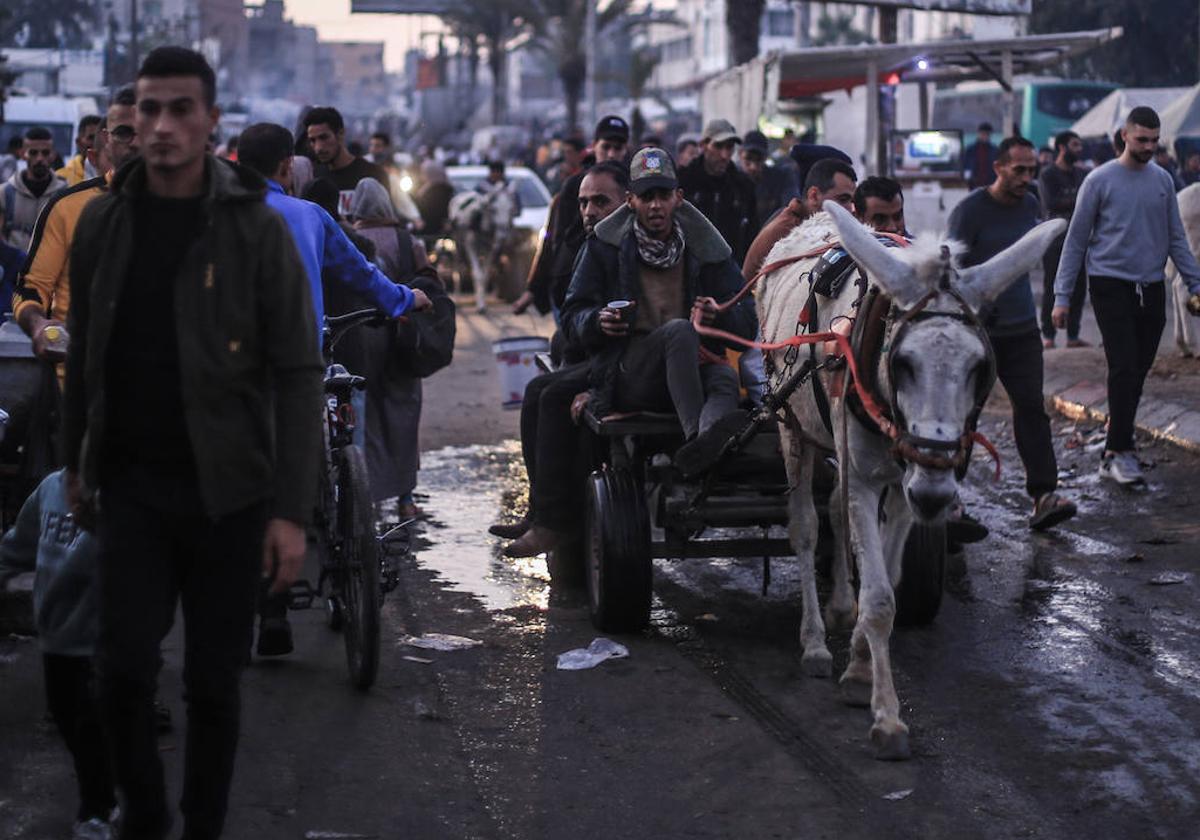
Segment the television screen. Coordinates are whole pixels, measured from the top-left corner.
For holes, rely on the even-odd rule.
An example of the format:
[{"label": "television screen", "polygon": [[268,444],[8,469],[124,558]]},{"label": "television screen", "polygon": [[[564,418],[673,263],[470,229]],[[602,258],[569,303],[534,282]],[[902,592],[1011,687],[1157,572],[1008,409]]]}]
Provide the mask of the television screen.
[{"label": "television screen", "polygon": [[963,173],[963,147],[962,132],[958,130],[905,130],[891,132],[889,163],[892,177],[961,178]]}]

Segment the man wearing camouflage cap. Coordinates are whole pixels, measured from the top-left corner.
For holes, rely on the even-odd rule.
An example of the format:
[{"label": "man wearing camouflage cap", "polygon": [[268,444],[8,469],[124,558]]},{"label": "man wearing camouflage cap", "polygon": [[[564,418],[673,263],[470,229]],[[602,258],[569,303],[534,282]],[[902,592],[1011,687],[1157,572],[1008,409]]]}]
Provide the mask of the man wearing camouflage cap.
[{"label": "man wearing camouflage cap", "polygon": [[679,171],[679,184],[686,200],[696,207],[717,229],[730,246],[737,261],[741,264],[761,224],[757,214],[755,183],[733,164],[736,148],[743,140],[727,120],[715,119],[708,122],[701,137],[701,153],[690,164]]},{"label": "man wearing camouflage cap", "polygon": [[659,148],[646,148],[633,156],[628,204],[596,225],[577,262],[562,313],[562,325],[568,339],[586,349],[591,366],[591,410],[602,417],[613,412],[674,409],[689,440],[735,409],[738,385],[735,371],[724,363],[698,364],[701,345],[722,358],[726,347],[719,341],[702,340],[690,320],[697,311],[702,322],[750,339],[757,335],[757,318],[749,297],[725,312],[717,312],[716,302],[730,299],[741,289],[741,275],[730,248],[715,227],[682,196],[671,155]]}]

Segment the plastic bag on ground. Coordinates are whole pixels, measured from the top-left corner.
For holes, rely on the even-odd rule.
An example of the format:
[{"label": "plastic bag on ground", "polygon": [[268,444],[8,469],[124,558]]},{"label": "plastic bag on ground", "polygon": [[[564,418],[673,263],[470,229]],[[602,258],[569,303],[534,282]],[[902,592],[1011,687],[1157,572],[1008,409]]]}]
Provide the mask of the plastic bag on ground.
[{"label": "plastic bag on ground", "polygon": [[629,657],[629,651],[625,646],[603,637],[594,639],[586,649],[574,649],[559,655],[557,661],[557,670],[579,670],[592,668],[608,659]]},{"label": "plastic bag on ground", "polygon": [[420,636],[412,636],[408,635],[400,637],[399,644],[425,649],[443,651],[451,651],[467,649],[483,645],[481,641],[451,634],[433,633],[427,633]]}]

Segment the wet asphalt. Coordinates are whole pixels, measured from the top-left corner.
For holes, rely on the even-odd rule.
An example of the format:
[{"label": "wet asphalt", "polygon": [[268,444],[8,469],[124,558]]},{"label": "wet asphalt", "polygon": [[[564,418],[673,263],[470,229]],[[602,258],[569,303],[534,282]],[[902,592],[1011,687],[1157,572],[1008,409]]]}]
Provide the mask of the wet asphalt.
[{"label": "wet asphalt", "polygon": [[[424,453],[421,478],[429,518],[385,608],[384,650],[378,686],[362,695],[348,686],[340,638],[327,628],[319,608],[293,614],[298,651],[277,660],[254,660],[245,677],[243,736],[227,836],[237,838],[355,837],[412,838],[1193,838],[1200,836],[1200,677],[1195,568],[1200,496],[1194,490],[1200,459],[1168,446],[1145,442],[1150,487],[1128,492],[1098,482],[1095,428],[1054,420],[1063,491],[1080,504],[1080,516],[1048,535],[1029,533],[1022,473],[1003,412],[992,407],[982,428],[998,444],[1006,467],[998,484],[985,463],[973,465],[964,500],[992,534],[952,563],[947,597],[934,624],[893,634],[893,664],[904,717],[912,731],[913,758],[900,764],[875,761],[868,739],[869,712],[842,705],[834,681],[802,677],[798,656],[799,591],[787,558],[777,558],[764,596],[761,560],[656,561],[654,626],[644,634],[619,638],[631,655],[584,671],[556,671],[556,655],[593,640],[584,594],[551,586],[545,562],[504,560],[485,526],[523,508],[526,491],[517,446],[450,447]],[[0,642],[0,837],[67,838],[75,793],[65,753],[45,720],[36,643],[13,637]],[[182,723],[178,629],[168,640],[161,696]],[[453,633],[483,642],[467,651],[432,651],[400,645],[402,635]],[[178,797],[182,732],[164,735],[160,747]],[[845,665],[847,637],[834,636],[835,675]]]}]

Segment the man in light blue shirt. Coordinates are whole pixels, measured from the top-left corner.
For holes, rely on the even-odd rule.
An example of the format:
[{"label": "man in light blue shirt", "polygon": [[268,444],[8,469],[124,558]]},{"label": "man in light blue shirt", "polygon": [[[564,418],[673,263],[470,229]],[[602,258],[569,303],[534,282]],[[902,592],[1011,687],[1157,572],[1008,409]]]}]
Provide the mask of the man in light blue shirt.
[{"label": "man in light blue shirt", "polygon": [[1070,298],[1082,266],[1086,268],[1093,307],[1102,336],[1108,371],[1107,383],[1110,424],[1099,474],[1122,485],[1143,484],[1144,479],[1134,446],[1134,422],[1144,383],[1155,358],[1165,322],[1165,262],[1170,255],[1193,297],[1200,292],[1200,267],[1190,250],[1179,213],[1172,176],[1152,162],[1160,137],[1160,119],[1153,109],[1142,106],[1133,109],[1120,133],[1126,145],[1120,157],[1091,171],[1080,187],[1055,280],[1054,326],[1065,329]]},{"label": "man in light blue shirt", "polygon": [[310,282],[319,335],[323,326],[324,312],[322,273],[373,301],[378,308],[393,318],[401,316],[410,310],[421,311],[430,305],[425,293],[392,282],[381,270],[362,255],[331,216],[316,204],[287,195],[291,177],[292,135],[282,125],[259,123],[248,127],[239,137],[239,162],[266,178],[269,187],[265,202],[283,217],[291,233]]}]

